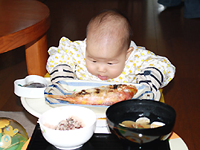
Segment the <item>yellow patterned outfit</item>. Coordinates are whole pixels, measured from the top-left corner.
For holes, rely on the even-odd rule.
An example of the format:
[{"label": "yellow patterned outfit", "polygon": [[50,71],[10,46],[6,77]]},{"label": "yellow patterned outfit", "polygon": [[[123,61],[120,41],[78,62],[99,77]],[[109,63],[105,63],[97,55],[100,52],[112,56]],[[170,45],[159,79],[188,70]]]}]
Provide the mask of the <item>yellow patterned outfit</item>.
[{"label": "yellow patterned outfit", "polygon": [[[146,77],[147,74],[153,70],[157,70],[151,77],[159,76],[156,80],[160,82],[158,88],[161,88],[167,85],[174,77],[175,72],[175,68],[167,58],[156,55],[154,53],[147,50],[143,47],[139,47],[132,41],[131,40],[131,45],[134,49],[128,59],[126,60],[125,67],[122,73],[117,77],[113,79],[108,79],[107,82],[130,83],[139,83],[138,79],[137,78],[138,75],[142,76],[140,80],[145,80]],[[50,56],[48,59],[46,68],[49,73],[53,72],[52,71],[57,65],[62,64],[68,64],[72,69],[75,74],[75,79],[84,80],[88,80],[101,81],[99,78],[89,73],[86,67],[85,55],[86,45],[86,39],[82,41],[75,41],[73,42],[68,39],[69,38],[63,37],[60,39],[59,46],[57,47],[50,47],[48,51],[48,52]],[[150,71],[143,72],[148,68],[150,68]],[[151,80],[152,79],[147,78],[146,80]],[[156,68],[154,69],[151,68]]]}]

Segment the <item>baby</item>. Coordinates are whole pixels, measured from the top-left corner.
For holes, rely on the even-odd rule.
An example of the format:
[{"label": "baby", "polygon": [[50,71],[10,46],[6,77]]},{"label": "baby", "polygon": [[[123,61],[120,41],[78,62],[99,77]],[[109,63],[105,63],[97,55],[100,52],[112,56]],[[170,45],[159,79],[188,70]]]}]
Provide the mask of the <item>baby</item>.
[{"label": "baby", "polygon": [[58,47],[51,47],[48,51],[50,55],[47,62],[47,69],[51,76],[51,81],[56,82],[60,80],[70,79],[87,80],[102,81],[124,83],[134,83],[143,84],[149,87],[154,94],[158,89],[163,87],[167,85],[174,77],[175,72],[175,68],[168,59],[164,57],[158,56],[142,47],[138,47],[131,39],[132,33],[131,27],[127,19],[121,14],[116,11],[111,10],[107,10],[97,15],[96,17],[92,18],[87,27],[87,35],[85,40],[81,41],[75,41],[73,42],[66,38],[62,36]]},{"label": "baby", "polygon": [[115,12],[109,11],[111,12],[106,12],[102,13],[96,17],[91,20],[88,26],[87,31],[86,50],[85,55],[87,70],[93,75],[97,77],[102,80],[104,80],[113,79],[117,77],[123,72],[125,65],[125,63],[129,56],[133,50],[133,47],[128,47],[130,46],[131,38],[131,34],[132,34],[130,25],[124,17],[120,15]]}]

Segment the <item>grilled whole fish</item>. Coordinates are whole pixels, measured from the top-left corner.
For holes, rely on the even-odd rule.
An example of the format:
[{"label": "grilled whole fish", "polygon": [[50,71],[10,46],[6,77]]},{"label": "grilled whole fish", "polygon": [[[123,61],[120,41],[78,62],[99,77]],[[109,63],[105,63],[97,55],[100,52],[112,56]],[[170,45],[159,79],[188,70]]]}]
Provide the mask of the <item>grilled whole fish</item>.
[{"label": "grilled whole fish", "polygon": [[136,94],[138,90],[137,89],[134,85],[118,84],[113,84],[115,85],[110,85],[102,86],[94,88],[86,89],[81,90],[80,92],[74,93],[71,95],[44,95],[47,97],[56,99],[64,101],[68,101],[69,103],[76,104],[95,105],[103,105],[108,106],[118,102],[130,99]]}]

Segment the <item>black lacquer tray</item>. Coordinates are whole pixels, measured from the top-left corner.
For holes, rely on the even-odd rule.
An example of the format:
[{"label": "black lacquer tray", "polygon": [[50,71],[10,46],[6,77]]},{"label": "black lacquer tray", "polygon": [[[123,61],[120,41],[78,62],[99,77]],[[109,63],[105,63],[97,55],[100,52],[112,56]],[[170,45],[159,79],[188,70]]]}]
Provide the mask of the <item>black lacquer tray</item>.
[{"label": "black lacquer tray", "polygon": [[[127,145],[124,143],[123,143],[113,135],[111,134],[97,134],[95,133],[91,139],[80,148],[76,149],[77,150],[135,150],[135,148]],[[58,149],[46,141],[43,137],[40,129],[39,124],[37,124],[34,131],[29,144],[27,148],[27,150],[58,150]],[[170,150],[169,143],[167,139],[166,141],[154,147],[153,150]],[[152,150],[152,148],[148,148],[146,149],[140,149],[143,150]]]}]

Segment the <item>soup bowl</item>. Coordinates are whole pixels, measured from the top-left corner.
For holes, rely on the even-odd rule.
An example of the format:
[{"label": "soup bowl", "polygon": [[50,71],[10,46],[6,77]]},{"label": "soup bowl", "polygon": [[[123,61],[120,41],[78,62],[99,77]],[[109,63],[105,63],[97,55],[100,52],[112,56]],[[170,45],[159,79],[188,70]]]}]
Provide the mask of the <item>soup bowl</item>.
[{"label": "soup bowl", "polygon": [[[156,101],[149,100],[145,100],[131,99],[133,100],[128,100],[116,103],[117,104],[112,105],[107,109],[106,114],[106,118],[108,126],[112,134],[116,135],[120,140],[132,146],[136,149],[141,149],[147,147],[151,147],[154,145],[160,144],[162,142],[167,140],[171,134],[173,128],[175,123],[176,113],[174,109],[170,106],[164,103]],[[156,123],[156,127],[143,128],[131,127],[124,126],[122,123],[124,121],[132,121],[136,122],[139,118],[142,118],[149,119],[149,124]]]}]

